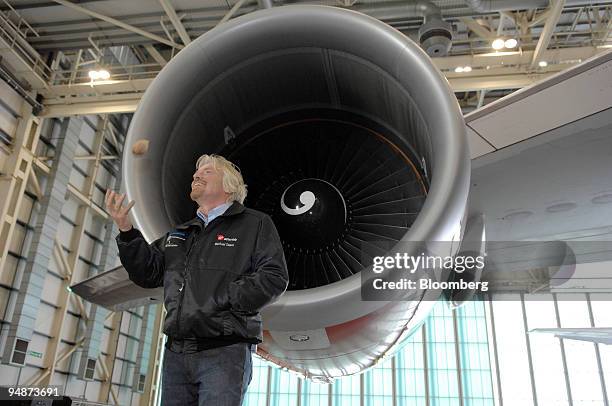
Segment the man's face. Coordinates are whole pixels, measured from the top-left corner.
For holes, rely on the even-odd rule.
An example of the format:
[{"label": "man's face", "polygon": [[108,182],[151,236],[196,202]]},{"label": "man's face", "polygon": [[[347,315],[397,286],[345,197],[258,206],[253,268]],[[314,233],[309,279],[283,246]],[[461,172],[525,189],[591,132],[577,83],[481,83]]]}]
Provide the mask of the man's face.
[{"label": "man's face", "polygon": [[209,201],[212,201],[223,198],[227,196],[223,189],[223,171],[214,169],[212,163],[208,163],[201,166],[194,174],[191,186],[192,188],[190,196],[193,201],[204,198]]}]

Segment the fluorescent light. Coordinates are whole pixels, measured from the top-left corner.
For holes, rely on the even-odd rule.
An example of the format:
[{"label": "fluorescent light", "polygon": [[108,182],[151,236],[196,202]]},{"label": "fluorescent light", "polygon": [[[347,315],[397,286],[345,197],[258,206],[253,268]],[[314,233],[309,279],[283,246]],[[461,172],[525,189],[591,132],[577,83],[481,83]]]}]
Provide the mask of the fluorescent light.
[{"label": "fluorescent light", "polygon": [[467,73],[472,71],[472,67],[470,66],[465,66],[463,67],[459,66],[454,69],[455,73]]},{"label": "fluorescent light", "polygon": [[605,45],[600,45],[596,47],[598,48],[612,48],[612,44],[603,44]]},{"label": "fluorescent light", "polygon": [[505,41],[501,38],[496,38],[492,43],[492,48],[496,50],[498,50],[504,48]]},{"label": "fluorescent light", "polygon": [[541,61],[537,64],[541,67],[546,67],[548,65],[547,61]]},{"label": "fluorescent light", "polygon": [[104,80],[108,80],[110,77],[110,72],[104,69],[102,69],[98,71],[98,78]]},{"label": "fluorescent light", "polygon": [[518,43],[516,39],[512,38],[509,39],[508,39],[504,42],[504,46],[507,48],[511,49],[516,47]]},{"label": "fluorescent light", "polygon": [[478,57],[488,57],[501,56],[516,55],[521,53],[518,51],[497,51],[495,52],[476,54],[473,56]]},{"label": "fluorescent light", "polygon": [[90,70],[88,74],[89,78],[93,81],[100,80],[108,80],[110,77],[110,73],[108,70],[104,69],[99,69],[101,70]]}]

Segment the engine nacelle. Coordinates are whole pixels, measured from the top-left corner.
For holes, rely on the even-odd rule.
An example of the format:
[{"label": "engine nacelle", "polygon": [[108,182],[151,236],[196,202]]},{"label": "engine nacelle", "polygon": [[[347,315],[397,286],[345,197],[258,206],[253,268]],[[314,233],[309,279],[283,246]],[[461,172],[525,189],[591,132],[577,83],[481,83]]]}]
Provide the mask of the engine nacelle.
[{"label": "engine nacelle", "polygon": [[[148,88],[134,116],[127,137],[123,168],[124,181],[129,198],[135,200],[134,222],[150,242],[194,215],[196,207],[189,197],[190,183],[196,160],[203,153],[221,153],[240,167],[250,191],[244,205],[270,214],[281,235],[290,273],[289,290],[276,302],[263,309],[264,341],[257,350],[261,356],[304,375],[324,379],[355,373],[371,366],[423,321],[433,303],[417,299],[385,302],[361,300],[360,273],[370,271],[373,255],[394,255],[405,250],[404,241],[459,241],[467,203],[470,165],[464,122],[456,100],[444,77],[417,44],[382,22],[359,13],[332,7],[299,5],[257,11],[222,24],[198,38],[171,60]],[[146,155],[131,155],[131,146],[142,138],[150,141]],[[300,198],[306,190],[315,196],[306,212],[298,210],[305,204]]]}]

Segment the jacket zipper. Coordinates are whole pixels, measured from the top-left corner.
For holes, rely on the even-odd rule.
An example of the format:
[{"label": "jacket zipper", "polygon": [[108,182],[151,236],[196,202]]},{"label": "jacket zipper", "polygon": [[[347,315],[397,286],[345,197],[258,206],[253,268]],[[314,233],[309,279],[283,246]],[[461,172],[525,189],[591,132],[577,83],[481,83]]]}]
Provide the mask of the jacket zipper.
[{"label": "jacket zipper", "polygon": [[196,235],[194,235],[186,254],[184,266],[183,280],[178,290],[180,294],[177,312],[176,325],[176,330],[177,336],[180,332],[180,328],[179,324],[184,296],[184,292],[187,278],[187,274],[189,259],[189,255],[196,241],[197,235],[197,228],[194,232]]}]

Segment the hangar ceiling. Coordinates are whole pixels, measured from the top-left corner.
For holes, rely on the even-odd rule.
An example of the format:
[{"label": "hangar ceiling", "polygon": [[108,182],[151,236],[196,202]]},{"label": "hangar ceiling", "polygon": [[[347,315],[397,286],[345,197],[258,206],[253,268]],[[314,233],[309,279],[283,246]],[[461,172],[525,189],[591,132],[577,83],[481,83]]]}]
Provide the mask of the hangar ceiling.
[{"label": "hangar ceiling", "polygon": [[[35,90],[45,116],[133,111],[142,93],[164,65],[186,45],[221,22],[262,8],[262,4],[252,0],[71,0],[0,0],[0,35],[1,75],[26,91]],[[358,10],[380,19],[419,42],[419,30],[425,22],[440,19],[451,26],[452,46],[445,57],[433,56],[434,62],[449,80],[465,113],[580,62],[612,46],[612,1],[556,0],[449,0],[383,1],[371,0],[301,1],[272,1],[274,7],[290,4],[322,4]],[[514,39],[518,42],[514,48],[494,50],[491,45],[495,38]],[[110,79],[91,81],[89,71],[103,67],[111,73]]]}]

